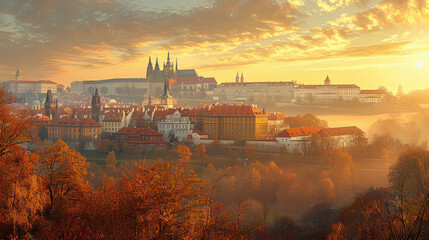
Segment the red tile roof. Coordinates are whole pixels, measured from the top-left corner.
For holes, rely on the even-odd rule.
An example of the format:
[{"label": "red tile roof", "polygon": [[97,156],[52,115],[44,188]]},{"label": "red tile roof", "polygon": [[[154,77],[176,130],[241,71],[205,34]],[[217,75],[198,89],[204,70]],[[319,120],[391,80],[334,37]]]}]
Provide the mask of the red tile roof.
[{"label": "red tile roof", "polygon": [[162,136],[162,134],[150,128],[139,128],[123,127],[117,132],[115,133],[118,135],[127,135],[132,136],[130,135],[147,136]]},{"label": "red tile roof", "polygon": [[227,83],[223,83],[219,86],[242,86],[258,84],[269,85],[294,85],[295,83],[291,81],[289,82],[251,82],[237,83],[233,82]]},{"label": "red tile roof", "polygon": [[202,135],[208,135],[208,134],[201,130],[195,129],[191,131],[194,133],[196,133],[201,136]]},{"label": "red tile roof", "polygon": [[104,116],[103,122],[121,122],[123,117],[123,114],[121,113],[106,113],[105,118]]},{"label": "red tile roof", "polygon": [[54,120],[49,124],[50,126],[67,127],[101,127],[101,124],[98,123],[94,120],[90,118],[82,119],[83,120],[78,120],[74,118],[61,118],[63,119],[58,119]]},{"label": "red tile roof", "polygon": [[203,78],[202,82],[205,83],[217,83],[216,79],[212,77],[213,78]]},{"label": "red tile roof", "polygon": [[285,115],[280,112],[270,112],[269,115],[268,120],[274,121],[275,120],[283,120],[287,117]]},{"label": "red tile roof", "polygon": [[267,114],[263,113],[260,109],[252,107],[253,106],[215,106],[209,110],[205,115],[206,116],[267,116]]},{"label": "red tile roof", "polygon": [[324,137],[339,136],[343,135],[347,135],[364,134],[362,133],[364,132],[355,126],[348,126],[350,127],[346,127],[330,128],[322,129],[318,132],[319,134],[320,135]]},{"label": "red tile roof", "polygon": [[167,115],[172,115],[174,112],[179,111],[181,113],[181,117],[185,117],[190,115],[188,114],[192,111],[190,109],[174,108],[173,109],[169,109],[156,111],[153,117],[155,119],[165,119]]},{"label": "red tile roof", "polygon": [[279,137],[292,137],[305,136],[309,136],[315,133],[316,133],[322,129],[324,129],[325,128],[320,126],[316,126],[314,127],[303,127],[286,129],[281,132],[276,136]]}]

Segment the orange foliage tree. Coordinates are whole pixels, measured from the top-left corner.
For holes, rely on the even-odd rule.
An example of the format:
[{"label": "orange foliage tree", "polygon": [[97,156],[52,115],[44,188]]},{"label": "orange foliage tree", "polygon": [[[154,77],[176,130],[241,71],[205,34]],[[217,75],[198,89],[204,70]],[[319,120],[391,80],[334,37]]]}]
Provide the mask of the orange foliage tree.
[{"label": "orange foliage tree", "polygon": [[206,149],[204,144],[200,144],[197,148],[194,155],[197,159],[201,160],[201,162],[203,162],[207,160],[208,159],[206,155]]},{"label": "orange foliage tree", "polygon": [[21,144],[31,142],[34,138],[34,129],[31,125],[31,118],[27,117],[29,116],[23,112],[11,114],[11,110],[8,104],[14,103],[15,98],[11,95],[4,89],[0,88],[0,158],[8,154],[13,153],[14,149]]},{"label": "orange foliage tree", "polygon": [[67,144],[60,139],[55,144],[47,143],[44,144],[44,148],[40,153],[39,174],[43,180],[43,184],[49,193],[49,203],[47,211],[49,215],[53,214],[57,209],[61,208],[66,209],[68,203],[73,204],[79,201],[80,197],[84,191],[88,189],[89,185],[86,178],[89,165],[86,159],[79,153],[74,150],[68,148]]}]

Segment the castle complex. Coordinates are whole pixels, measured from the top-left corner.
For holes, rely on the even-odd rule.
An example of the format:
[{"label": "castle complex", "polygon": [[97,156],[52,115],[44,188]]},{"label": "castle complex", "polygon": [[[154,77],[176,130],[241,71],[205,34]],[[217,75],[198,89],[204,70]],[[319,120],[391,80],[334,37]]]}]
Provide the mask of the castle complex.
[{"label": "castle complex", "polygon": [[161,68],[157,57],[154,65],[150,56],[146,71],[146,78],[122,78],[101,80],[79,81],[71,83],[71,93],[76,94],[93,94],[93,93],[97,87],[99,89],[101,94],[107,96],[134,95],[141,93],[145,96],[147,92],[154,97],[158,97],[163,95],[164,84],[167,80],[170,89],[170,82],[171,84],[171,88],[186,91],[198,91],[211,90],[215,88],[217,84],[216,80],[213,78],[205,78],[198,75],[195,69],[179,69],[177,59],[176,57],[176,62],[172,62],[169,53],[167,55],[167,61],[163,64]]}]

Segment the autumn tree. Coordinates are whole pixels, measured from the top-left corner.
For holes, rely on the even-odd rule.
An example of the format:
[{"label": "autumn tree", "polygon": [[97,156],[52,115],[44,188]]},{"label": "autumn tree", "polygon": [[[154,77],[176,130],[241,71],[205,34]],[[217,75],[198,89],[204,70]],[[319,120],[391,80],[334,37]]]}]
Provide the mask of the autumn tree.
[{"label": "autumn tree", "polygon": [[328,125],[326,121],[318,118],[315,115],[311,114],[307,114],[303,115],[291,116],[285,118],[284,122],[285,126],[290,127],[288,128],[305,127],[309,127],[318,126],[327,127]]},{"label": "autumn tree", "polygon": [[9,104],[13,103],[16,99],[4,89],[0,89],[0,234],[0,238],[9,235],[13,237],[18,237],[18,232],[24,233],[29,230],[34,221],[38,216],[38,212],[42,208],[44,199],[44,193],[40,186],[40,182],[38,177],[34,171],[38,158],[35,154],[29,154],[26,150],[22,149],[23,145],[34,140],[35,133],[34,129],[31,125],[31,120],[28,113],[15,111],[13,114]]},{"label": "autumn tree", "polygon": [[13,153],[13,150],[21,144],[27,143],[33,140],[35,135],[34,129],[31,125],[32,122],[30,116],[24,112],[17,112],[12,114],[9,104],[13,103],[16,99],[4,89],[0,88],[0,158],[4,157],[5,155]]},{"label": "autumn tree", "polygon": [[208,159],[206,155],[206,149],[204,144],[200,144],[196,149],[196,150],[194,154],[194,156],[202,162],[204,162]]},{"label": "autumn tree", "polygon": [[0,237],[9,235],[17,237],[29,231],[36,220],[40,218],[40,214],[47,199],[47,193],[43,188],[40,179],[35,172],[35,168],[38,160],[38,156],[34,154],[29,154],[24,150],[16,147],[13,152],[2,157],[0,161]]},{"label": "autumn tree", "polygon": [[210,152],[212,153],[216,153],[220,151],[221,149],[221,142],[217,139],[216,139],[211,143],[209,144],[209,148],[208,146]]},{"label": "autumn tree", "polygon": [[399,158],[397,162],[393,165],[389,174],[389,181],[393,189],[407,196],[413,197],[420,193],[427,194],[429,193],[429,152],[423,149],[410,149],[402,154]]},{"label": "autumn tree", "polygon": [[254,146],[250,144],[246,144],[245,149],[246,147],[246,156],[247,158],[251,158],[255,156],[256,155],[255,148]]},{"label": "autumn tree", "polygon": [[111,141],[109,139],[105,139],[103,140],[102,140],[99,146],[99,151],[103,152],[107,152],[111,151],[112,147],[113,146]]},{"label": "autumn tree", "polygon": [[116,165],[117,163],[116,156],[114,151],[110,151],[112,152],[109,152],[106,158],[106,171],[109,176],[115,176],[117,171]]},{"label": "autumn tree", "polygon": [[54,144],[48,143],[44,143],[44,149],[40,152],[39,173],[43,181],[44,186],[49,193],[49,203],[47,209],[47,214],[50,215],[54,214],[57,210],[64,209],[69,204],[75,204],[80,200],[81,196],[88,188],[88,184],[86,178],[89,164],[83,156],[74,150],[68,149],[70,148],[60,139]]},{"label": "autumn tree", "polygon": [[376,190],[377,195],[372,194],[373,190],[364,195],[358,195],[353,204],[343,209],[341,215],[341,221],[333,226],[331,234],[329,234],[328,239],[427,239],[429,236],[429,201],[428,196],[421,194],[414,198],[407,198],[401,195],[396,197],[392,194],[386,194]]},{"label": "autumn tree", "polygon": [[128,175],[121,179],[120,183],[121,203],[121,211],[128,217],[126,221],[128,221],[130,236],[135,239],[157,239],[186,238],[192,228],[192,220],[200,214],[200,210],[198,207],[202,202],[202,198],[201,191],[204,185],[201,180],[194,173],[190,172],[183,168],[177,168],[176,164],[166,162],[154,164],[150,167],[139,166]]}]

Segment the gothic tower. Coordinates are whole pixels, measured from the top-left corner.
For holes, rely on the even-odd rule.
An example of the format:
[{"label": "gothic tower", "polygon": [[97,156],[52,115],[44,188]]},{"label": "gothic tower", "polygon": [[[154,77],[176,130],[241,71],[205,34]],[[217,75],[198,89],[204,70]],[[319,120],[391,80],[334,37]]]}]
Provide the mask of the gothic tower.
[{"label": "gothic tower", "polygon": [[168,52],[167,61],[167,63],[165,64],[163,69],[164,73],[164,81],[167,81],[165,80],[166,78],[168,83],[168,80],[174,78],[174,70],[173,65],[170,60],[170,56]]},{"label": "gothic tower", "polygon": [[156,71],[160,71],[160,69],[158,61],[158,57],[157,56],[154,70]]},{"label": "gothic tower", "polygon": [[242,72],[241,77],[241,83],[244,83],[244,76]]},{"label": "gothic tower", "polygon": [[239,83],[239,74],[237,70],[236,81],[236,83]]},{"label": "gothic tower", "polygon": [[100,96],[98,94],[98,90],[96,87],[95,93],[92,97],[91,108],[92,106],[91,113],[91,118],[95,120],[97,122],[99,122],[99,117],[101,110],[101,105]]},{"label": "gothic tower", "polygon": [[151,57],[149,57],[149,60],[146,73],[146,77],[147,81],[152,81],[153,79],[153,70],[154,72],[151,60]]},{"label": "gothic tower", "polygon": [[15,80],[16,81],[20,81],[21,79],[21,75],[19,69],[18,69],[16,73]]},{"label": "gothic tower", "polygon": [[53,98],[51,90],[48,90],[46,100],[44,105],[45,107],[45,115],[51,118],[52,119],[57,119],[58,102],[54,101]]}]

